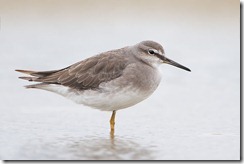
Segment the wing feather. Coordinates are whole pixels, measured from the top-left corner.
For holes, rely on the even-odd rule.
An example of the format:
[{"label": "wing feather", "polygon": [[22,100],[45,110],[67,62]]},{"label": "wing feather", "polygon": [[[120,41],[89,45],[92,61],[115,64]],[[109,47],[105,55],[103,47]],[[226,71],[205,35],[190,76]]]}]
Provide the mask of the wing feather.
[{"label": "wing feather", "polygon": [[129,62],[128,58],[124,57],[122,57],[112,51],[93,57],[89,58],[85,60],[74,64],[64,69],[59,70],[51,73],[46,75],[46,77],[44,72],[40,76],[33,80],[34,81],[53,84],[58,84],[81,90],[92,89],[97,88],[102,82],[106,82],[114,79],[122,75],[123,74],[123,70],[125,69]]}]

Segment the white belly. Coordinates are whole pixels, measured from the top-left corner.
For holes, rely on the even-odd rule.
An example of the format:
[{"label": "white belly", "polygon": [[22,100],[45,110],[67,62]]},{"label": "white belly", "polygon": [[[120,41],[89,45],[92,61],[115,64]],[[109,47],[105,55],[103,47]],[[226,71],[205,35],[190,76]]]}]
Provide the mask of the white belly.
[{"label": "white belly", "polygon": [[129,107],[134,105],[138,103],[148,97],[148,95],[143,94],[139,91],[134,90],[130,87],[122,89],[120,91],[114,92],[90,91],[86,91],[81,95],[77,97],[69,97],[79,103],[95,108],[102,110],[110,111],[117,110]]}]

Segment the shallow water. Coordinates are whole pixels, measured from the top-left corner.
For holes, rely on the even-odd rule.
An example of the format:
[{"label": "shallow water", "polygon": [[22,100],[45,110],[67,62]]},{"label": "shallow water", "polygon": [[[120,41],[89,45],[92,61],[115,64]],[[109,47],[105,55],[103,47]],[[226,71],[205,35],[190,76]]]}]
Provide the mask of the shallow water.
[{"label": "shallow water", "polygon": [[[229,129],[224,127],[217,129],[215,125],[208,127],[208,123],[200,123],[204,120],[195,121],[183,114],[180,116],[172,116],[180,113],[168,113],[171,116],[166,119],[167,113],[160,115],[156,110],[151,109],[150,112],[146,110],[140,112],[140,109],[129,109],[117,113],[116,129],[114,138],[110,138],[108,121],[111,113],[95,111],[90,111],[89,109],[79,110],[78,107],[70,105],[73,109],[58,108],[60,109],[44,108],[32,109],[32,111],[24,109],[18,111],[11,114],[11,117],[4,115],[1,124],[1,132],[0,143],[2,148],[0,152],[2,159],[44,159],[48,160],[55,159],[66,159],[70,160],[91,159],[192,159],[230,159],[238,157],[239,134],[234,131],[234,128]],[[209,120],[205,122],[210,122],[213,120]]]},{"label": "shallow water", "polygon": [[[124,1],[120,4],[114,1],[100,4],[95,1],[52,1],[20,1],[0,1],[1,23],[0,52],[2,60],[0,60],[0,72],[1,78],[0,93],[0,158],[5,160],[32,159],[61,160],[61,159],[78,160],[114,159],[179,160],[233,160],[240,159],[240,84],[239,1],[189,1],[149,1],[156,5],[150,5],[148,1],[141,1],[141,4]],[[160,85],[153,95],[144,101],[132,107],[117,112],[114,138],[110,137],[109,126],[110,112],[103,112],[76,104],[60,96],[45,91],[35,90],[27,90],[21,87],[29,83],[16,78],[21,75],[13,70],[18,69],[24,69],[45,70],[61,68],[100,52],[133,44],[146,39],[154,40],[163,44],[168,57],[190,68],[192,73],[167,65],[161,67],[163,77]]]}]

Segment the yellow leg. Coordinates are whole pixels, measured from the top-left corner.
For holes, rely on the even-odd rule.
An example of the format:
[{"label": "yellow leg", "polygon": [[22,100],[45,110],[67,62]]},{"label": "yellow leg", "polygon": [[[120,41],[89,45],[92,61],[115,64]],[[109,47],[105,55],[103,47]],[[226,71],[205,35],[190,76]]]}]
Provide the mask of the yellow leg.
[{"label": "yellow leg", "polygon": [[111,134],[114,134],[114,129],[115,121],[115,117],[116,111],[113,111],[110,121]]}]

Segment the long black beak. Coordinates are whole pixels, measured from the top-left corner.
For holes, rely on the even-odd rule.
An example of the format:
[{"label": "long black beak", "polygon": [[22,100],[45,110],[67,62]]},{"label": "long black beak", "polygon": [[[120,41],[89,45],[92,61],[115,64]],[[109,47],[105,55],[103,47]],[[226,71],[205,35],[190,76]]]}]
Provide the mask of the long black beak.
[{"label": "long black beak", "polygon": [[177,67],[185,70],[190,72],[192,71],[188,68],[172,60],[165,57],[161,60],[163,60],[163,62]]}]

